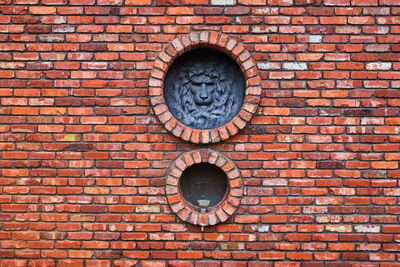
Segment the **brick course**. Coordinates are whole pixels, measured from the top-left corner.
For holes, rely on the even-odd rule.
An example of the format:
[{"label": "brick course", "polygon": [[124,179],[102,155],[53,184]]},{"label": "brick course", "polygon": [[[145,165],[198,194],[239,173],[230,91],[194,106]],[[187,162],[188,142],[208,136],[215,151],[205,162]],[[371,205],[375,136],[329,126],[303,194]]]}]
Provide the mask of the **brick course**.
[{"label": "brick course", "polygon": [[[0,266],[290,266],[399,266],[399,228],[400,92],[400,4],[397,0],[70,0],[0,0]],[[219,142],[209,144],[208,140],[196,138],[198,144],[184,141],[165,129],[152,107],[152,70],[166,68],[153,63],[162,61],[163,51],[185,37],[205,34],[223,36],[250,53],[258,70],[262,90],[252,117],[244,117],[247,123]],[[216,151],[231,160],[240,173],[243,195],[239,206],[225,222],[203,227],[182,221],[171,209],[167,198],[166,181],[172,163],[192,151]]]}]

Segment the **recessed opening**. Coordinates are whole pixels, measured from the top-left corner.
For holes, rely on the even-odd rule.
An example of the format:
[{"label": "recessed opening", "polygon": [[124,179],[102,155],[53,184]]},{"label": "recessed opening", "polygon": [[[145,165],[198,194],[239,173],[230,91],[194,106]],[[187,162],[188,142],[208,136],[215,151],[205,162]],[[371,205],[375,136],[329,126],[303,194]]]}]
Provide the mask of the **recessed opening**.
[{"label": "recessed opening", "polygon": [[225,172],[217,166],[207,163],[199,163],[191,166],[186,169],[183,173],[180,179],[180,188],[183,198],[194,206],[199,207],[198,200],[203,199],[210,200],[209,207],[213,207],[223,200],[227,192],[228,188],[227,178]]},{"label": "recessed opening", "polygon": [[229,122],[236,116],[243,106],[245,95],[245,80],[241,70],[234,60],[225,54],[208,48],[202,48],[189,51],[176,59],[168,71],[165,78],[163,90],[165,101],[172,115],[180,122],[189,127],[196,129],[215,129]]}]

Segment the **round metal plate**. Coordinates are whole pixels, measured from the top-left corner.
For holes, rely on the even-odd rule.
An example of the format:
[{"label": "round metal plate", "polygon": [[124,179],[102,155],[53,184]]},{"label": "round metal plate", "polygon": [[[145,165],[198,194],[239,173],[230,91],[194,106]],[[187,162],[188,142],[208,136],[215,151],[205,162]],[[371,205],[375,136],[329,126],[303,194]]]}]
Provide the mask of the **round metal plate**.
[{"label": "round metal plate", "polygon": [[221,200],[223,200],[226,194],[228,186],[227,179],[225,172],[218,167],[214,165],[207,163],[198,163],[200,164],[195,164],[187,168],[183,173],[181,177],[180,184],[180,188],[183,198],[190,203],[195,206],[199,206],[197,201],[203,198],[210,200],[210,207],[217,205]]},{"label": "round metal plate", "polygon": [[172,115],[180,122],[189,127],[196,129],[215,129],[229,122],[236,116],[243,106],[246,86],[244,76],[238,65],[228,56],[220,52],[206,48],[202,48],[189,51],[176,59],[167,73],[165,78],[163,91],[166,103]]}]

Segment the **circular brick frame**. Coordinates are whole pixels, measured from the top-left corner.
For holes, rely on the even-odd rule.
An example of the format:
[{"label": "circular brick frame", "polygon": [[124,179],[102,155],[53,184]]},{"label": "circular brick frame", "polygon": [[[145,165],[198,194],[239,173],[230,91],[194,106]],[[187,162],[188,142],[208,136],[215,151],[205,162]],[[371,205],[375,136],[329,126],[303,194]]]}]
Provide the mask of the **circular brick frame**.
[{"label": "circular brick frame", "polygon": [[[215,31],[194,32],[188,35],[176,39],[166,46],[155,61],[151,73],[149,82],[150,98],[154,113],[162,123],[167,131],[184,140],[194,143],[203,143],[203,144],[220,142],[233,136],[243,129],[256,111],[260,101],[261,91],[261,82],[255,61],[242,44],[226,35]],[[174,118],[166,105],[163,93],[164,79],[169,68],[175,60],[181,55],[189,51],[201,47],[207,47],[224,53],[231,57],[238,65],[242,71],[245,79],[246,87],[244,103],[241,109],[235,117],[229,122],[219,128],[202,130],[194,129],[183,124]]]},{"label": "circular brick frame", "polygon": [[[205,148],[190,151],[183,154],[173,162],[169,170],[166,180],[166,192],[167,200],[173,212],[182,220],[195,225],[206,226],[214,225],[218,223],[226,221],[236,210],[240,205],[243,194],[243,184],[239,169],[236,166],[233,161],[221,153],[210,149]],[[227,191],[223,199],[216,206],[208,208],[206,213],[200,213],[200,208],[193,205],[183,198],[179,185],[182,174],[188,167],[199,163],[208,163],[216,166],[220,168],[226,173],[227,179]]]}]

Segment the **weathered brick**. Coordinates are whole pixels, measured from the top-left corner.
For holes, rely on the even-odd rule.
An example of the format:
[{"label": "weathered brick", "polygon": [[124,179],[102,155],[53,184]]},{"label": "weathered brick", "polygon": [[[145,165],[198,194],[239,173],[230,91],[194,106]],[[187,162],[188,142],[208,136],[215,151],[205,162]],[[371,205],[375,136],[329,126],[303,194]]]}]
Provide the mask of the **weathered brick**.
[{"label": "weathered brick", "polygon": [[[0,105],[0,173],[1,177],[0,219],[4,231],[0,233],[2,264],[6,266],[68,266],[204,266],[365,266],[396,266],[399,236],[397,198],[400,194],[397,188],[399,151],[400,73],[398,35],[399,4],[393,0],[257,0],[139,0],[83,0],[0,0],[0,43]],[[249,79],[248,100],[234,122],[215,131],[199,131],[177,123],[170,114],[160,117],[174,134],[187,137],[185,142],[167,132],[153,112],[163,114],[169,109],[163,105],[161,80],[177,55],[175,50],[162,51],[178,36],[181,40],[173,43],[178,50],[187,51],[198,46],[208,46],[207,39],[216,48],[235,58]],[[232,193],[216,214],[211,211],[221,206],[210,208],[207,216],[185,209],[178,189],[171,190],[170,186],[179,184],[178,177],[187,164],[209,157],[208,153],[198,153],[170,168],[171,162],[184,153],[197,148],[191,141],[221,152],[234,161],[226,165],[213,154],[209,161],[218,162],[227,173]],[[187,217],[189,222],[216,223],[222,218],[228,222],[202,228],[180,221],[174,212]],[[151,103],[148,94],[157,96]],[[169,206],[167,201],[175,201],[176,206]],[[210,140],[216,140],[217,144],[206,144]]]}]

